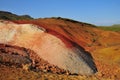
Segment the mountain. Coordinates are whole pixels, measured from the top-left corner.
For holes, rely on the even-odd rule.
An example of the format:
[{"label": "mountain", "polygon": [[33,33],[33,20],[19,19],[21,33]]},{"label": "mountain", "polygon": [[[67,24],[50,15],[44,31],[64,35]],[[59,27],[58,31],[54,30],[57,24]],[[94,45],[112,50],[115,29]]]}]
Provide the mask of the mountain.
[{"label": "mountain", "polygon": [[120,32],[120,24],[113,24],[115,25],[107,26],[99,26],[99,28],[107,31],[115,31]]},{"label": "mountain", "polygon": [[[119,65],[120,59],[120,34],[119,32],[111,31],[106,31],[98,28],[98,27],[91,24],[64,18],[58,17],[53,17],[51,18],[41,18],[29,20],[14,20],[12,21],[0,20],[0,44],[1,42],[0,49],[0,71],[2,72],[1,77],[1,79],[6,79],[6,77],[6,76],[10,76],[14,79],[18,79],[18,77],[23,76],[22,79],[28,79],[29,76],[32,79],[37,79],[39,76],[39,79],[56,79],[60,80],[61,78],[64,79],[85,79],[97,80],[95,79],[105,80],[109,79],[118,80],[120,79],[120,63]],[[8,72],[14,75],[4,75]],[[13,76],[17,74],[17,78]],[[78,76],[74,75],[76,74],[80,74]],[[26,70],[26,67],[28,71],[23,71]],[[92,75],[90,76],[85,76],[87,75]],[[8,77],[7,77],[8,80],[10,78]],[[15,67],[10,67],[13,66]],[[55,73],[57,74],[52,74]],[[73,75],[68,75],[71,74]]]},{"label": "mountain", "polygon": [[19,16],[10,12],[2,11],[0,11],[0,19],[9,20],[29,20],[33,19],[31,16],[27,15],[23,15]]}]

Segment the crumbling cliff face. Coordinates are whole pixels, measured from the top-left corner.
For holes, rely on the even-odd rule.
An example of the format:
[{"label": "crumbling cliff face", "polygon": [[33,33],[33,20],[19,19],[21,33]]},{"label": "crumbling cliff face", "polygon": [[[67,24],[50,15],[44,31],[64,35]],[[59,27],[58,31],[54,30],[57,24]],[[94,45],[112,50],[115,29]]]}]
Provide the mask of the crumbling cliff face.
[{"label": "crumbling cliff face", "polygon": [[[71,41],[63,36],[54,31],[48,30],[47,30],[41,26],[39,26],[31,24],[17,24],[9,21],[5,21],[1,20],[0,23],[0,43],[4,44],[17,46],[26,48],[31,50],[35,52],[33,53],[36,54],[42,59],[46,61],[50,64],[54,65],[58,67],[62,70],[68,71],[72,74],[76,74],[89,75],[93,74],[98,71],[97,70],[92,58],[92,56],[81,47],[72,41]],[[5,55],[0,55],[3,56]]]}]

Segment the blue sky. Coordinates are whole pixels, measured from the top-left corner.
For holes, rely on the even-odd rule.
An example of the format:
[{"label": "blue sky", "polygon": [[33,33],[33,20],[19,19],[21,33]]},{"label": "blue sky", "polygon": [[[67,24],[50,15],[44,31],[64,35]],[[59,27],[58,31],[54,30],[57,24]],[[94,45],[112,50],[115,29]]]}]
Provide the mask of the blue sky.
[{"label": "blue sky", "polygon": [[35,18],[53,17],[62,17],[69,18],[80,21],[90,23],[97,25],[105,25],[120,24],[120,0],[0,0],[0,10],[8,11],[19,15],[29,14],[31,16]]}]

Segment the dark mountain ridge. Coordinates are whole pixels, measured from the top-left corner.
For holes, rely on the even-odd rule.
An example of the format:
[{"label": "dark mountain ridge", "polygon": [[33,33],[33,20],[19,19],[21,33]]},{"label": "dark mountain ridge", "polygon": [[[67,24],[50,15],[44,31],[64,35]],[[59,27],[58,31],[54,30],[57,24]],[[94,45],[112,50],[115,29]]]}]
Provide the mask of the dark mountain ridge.
[{"label": "dark mountain ridge", "polygon": [[17,15],[10,12],[2,11],[0,11],[0,19],[9,20],[29,20],[34,19],[30,16],[28,15]]}]

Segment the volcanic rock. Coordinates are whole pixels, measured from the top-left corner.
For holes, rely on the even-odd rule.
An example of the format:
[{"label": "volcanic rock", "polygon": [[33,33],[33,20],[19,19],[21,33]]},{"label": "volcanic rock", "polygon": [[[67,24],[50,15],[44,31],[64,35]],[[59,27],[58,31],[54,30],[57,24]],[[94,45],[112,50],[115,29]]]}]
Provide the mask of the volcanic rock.
[{"label": "volcanic rock", "polygon": [[21,47],[8,45],[4,44],[0,44],[0,64],[6,65],[7,66],[22,67],[24,69],[38,71],[43,71],[56,73],[61,74],[69,72],[64,70],[56,66],[48,63],[48,61],[46,61],[43,59],[39,57],[38,56],[35,52],[29,49],[28,49]]},{"label": "volcanic rock", "polygon": [[[71,41],[62,35],[54,31],[48,30],[44,28],[41,26],[34,25],[32,24],[17,24],[9,21],[5,21],[1,20],[0,23],[0,43],[4,43],[5,44],[18,46],[30,49],[34,51],[37,55],[49,63],[58,66],[60,68],[70,72],[72,74],[76,74],[89,75],[93,74],[98,71],[97,70],[95,64],[94,64],[92,56],[87,52],[80,46],[75,43],[76,42]],[[48,31],[50,32],[47,32]]]}]

